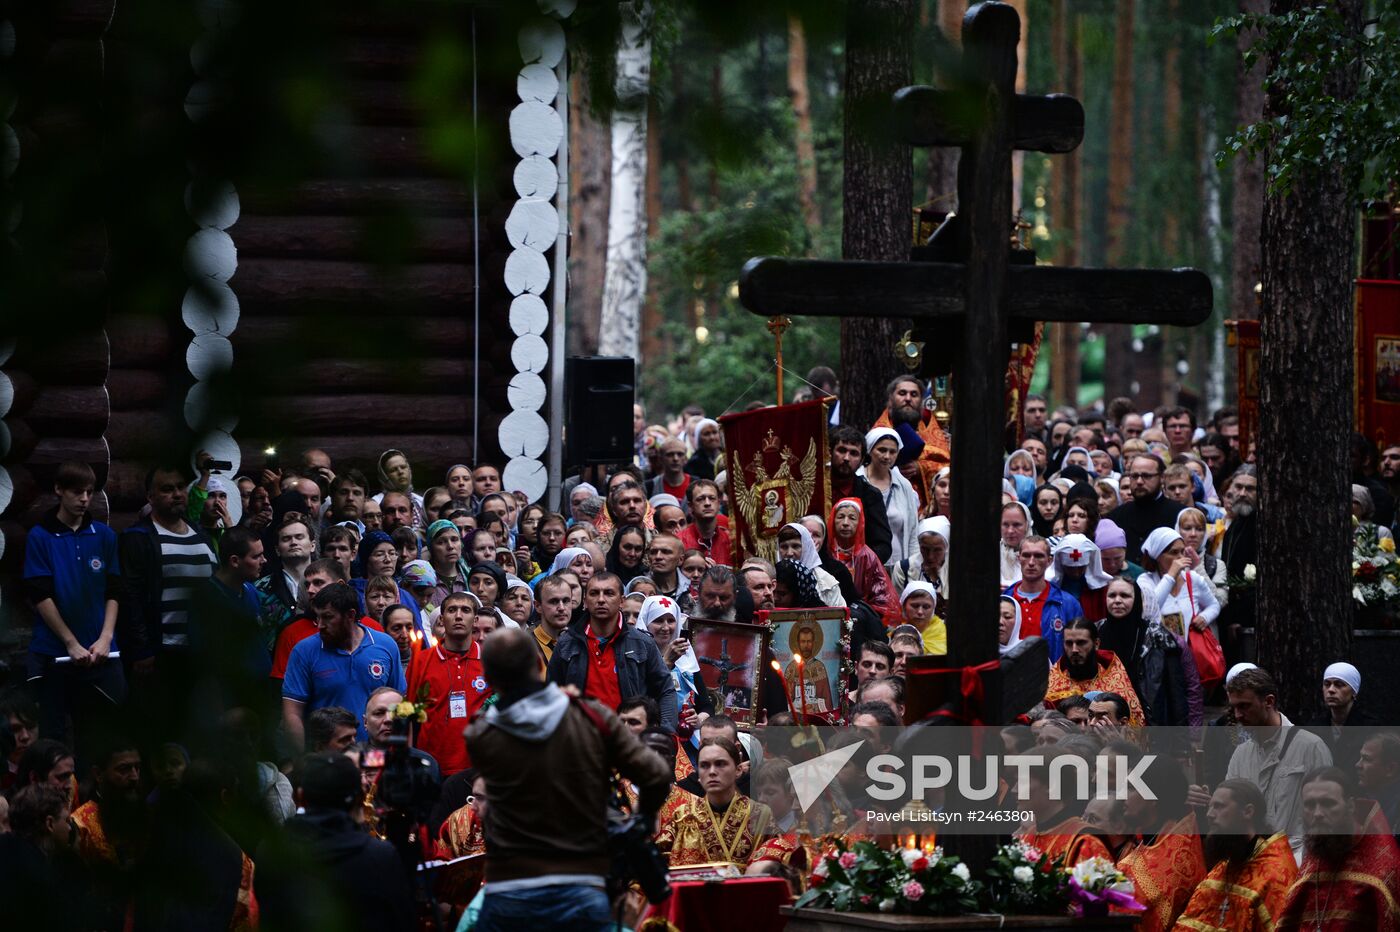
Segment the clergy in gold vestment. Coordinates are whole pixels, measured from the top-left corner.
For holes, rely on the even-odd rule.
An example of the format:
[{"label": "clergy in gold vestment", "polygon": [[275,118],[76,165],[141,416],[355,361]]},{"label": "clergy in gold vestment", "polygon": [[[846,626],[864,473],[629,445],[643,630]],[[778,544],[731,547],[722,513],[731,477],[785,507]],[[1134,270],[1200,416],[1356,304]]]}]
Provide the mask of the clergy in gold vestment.
[{"label": "clergy in gold vestment", "polygon": [[1299,873],[1286,833],[1269,834],[1266,829],[1267,803],[1261,790],[1251,780],[1233,779],[1221,783],[1213,792],[1207,812],[1210,825],[1203,845],[1210,872],[1194,893],[1173,929],[1182,932],[1271,932],[1287,901],[1288,891]]},{"label": "clergy in gold vestment", "polygon": [[[1031,810],[1032,818],[1015,833],[1017,839],[1033,846],[1053,859],[1062,858],[1066,868],[1096,856],[1111,860],[1108,850],[1086,823],[1072,813],[1064,797],[1073,795],[1065,791],[1055,795],[1050,792],[1050,773],[1057,759],[1073,763],[1077,756],[1073,751],[1042,749],[1043,761],[1027,769],[1025,787],[1014,787],[1022,807]],[[1064,787],[1074,786],[1074,779],[1065,779]]]},{"label": "clergy in gold vestment", "polygon": [[1152,758],[1141,774],[1141,782],[1151,792],[1141,793],[1137,784],[1129,784],[1124,802],[1125,814],[1129,828],[1139,836],[1137,846],[1130,846],[1118,862],[1118,867],[1134,882],[1136,899],[1147,907],[1137,926],[1137,932],[1162,932],[1172,928],[1206,873],[1203,851],[1195,814],[1186,807],[1187,780],[1180,766],[1171,758],[1160,754]]},{"label": "clergy in gold vestment", "polygon": [[1400,928],[1400,851],[1391,835],[1359,832],[1347,776],[1336,768],[1329,767],[1313,771],[1301,786],[1305,825],[1305,855],[1300,874],[1276,927],[1282,932],[1397,932]]},{"label": "clergy in gold vestment", "polygon": [[771,809],[738,793],[736,787],[740,757],[737,747],[726,737],[711,737],[701,742],[697,770],[706,795],[681,804],[666,815],[656,840],[659,848],[668,853],[671,867],[723,862],[745,867],[753,860],[762,843],[774,834]]}]

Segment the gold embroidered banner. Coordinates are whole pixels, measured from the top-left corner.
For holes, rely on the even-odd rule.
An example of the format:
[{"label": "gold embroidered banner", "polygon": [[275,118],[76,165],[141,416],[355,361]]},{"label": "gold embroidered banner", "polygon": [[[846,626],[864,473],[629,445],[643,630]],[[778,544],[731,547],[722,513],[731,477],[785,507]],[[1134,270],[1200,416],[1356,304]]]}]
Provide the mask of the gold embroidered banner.
[{"label": "gold embroidered banner", "polygon": [[777,535],[782,526],[809,514],[825,515],[830,505],[830,476],[828,466],[827,432],[828,415],[826,399],[726,415],[719,419],[725,434],[726,463],[733,565],[737,568],[750,555],[776,562]]}]

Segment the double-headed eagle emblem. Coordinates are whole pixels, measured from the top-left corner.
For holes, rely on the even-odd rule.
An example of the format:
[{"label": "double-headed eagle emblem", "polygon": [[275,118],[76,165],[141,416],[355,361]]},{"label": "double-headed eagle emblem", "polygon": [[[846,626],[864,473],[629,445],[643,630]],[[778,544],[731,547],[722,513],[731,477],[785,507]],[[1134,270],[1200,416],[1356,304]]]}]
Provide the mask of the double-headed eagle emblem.
[{"label": "double-headed eagle emblem", "polygon": [[[808,451],[792,474],[797,457],[789,447],[782,444],[771,428],[760,450],[755,452],[749,464],[738,469],[731,481],[736,506],[744,519],[749,540],[745,549],[771,559],[776,548],[776,534],[781,527],[804,516],[813,496],[818,476],[817,445],[815,439],[810,440]],[[782,463],[771,477],[765,467],[764,453],[778,453]]]}]

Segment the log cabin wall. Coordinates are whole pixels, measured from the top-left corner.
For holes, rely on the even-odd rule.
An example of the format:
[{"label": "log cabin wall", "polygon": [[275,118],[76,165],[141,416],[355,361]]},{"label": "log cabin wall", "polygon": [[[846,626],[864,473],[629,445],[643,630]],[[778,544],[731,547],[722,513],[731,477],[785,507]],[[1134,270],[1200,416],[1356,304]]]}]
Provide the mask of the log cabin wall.
[{"label": "log cabin wall", "polygon": [[[103,328],[108,292],[106,275],[107,239],[101,209],[102,162],[92,139],[101,109],[105,33],[112,19],[113,0],[70,0],[44,4],[0,1],[0,237],[0,281],[0,504],[0,582],[14,581],[23,560],[26,531],[55,500],[51,491],[55,468],[66,459],[90,463],[102,483],[108,473],[108,341]],[[10,667],[28,612],[6,585],[0,613],[0,673]],[[104,517],[109,509],[105,495],[96,496],[93,512]]]},{"label": "log cabin wall", "polygon": [[[373,476],[378,453],[391,446],[409,452],[418,489],[441,483],[446,466],[481,459],[507,465],[497,436],[513,374],[506,219],[517,198],[508,126],[521,59],[516,37],[521,16],[538,15],[533,4],[465,7],[450,3],[326,4],[300,28],[307,52],[334,77],[331,94],[302,129],[319,145],[280,164],[275,129],[255,118],[270,102],[235,69],[210,67],[220,23],[190,14],[153,40],[149,29],[170,10],[157,0],[76,0],[48,5],[1,1],[0,67],[17,89],[14,112],[0,106],[0,183],[30,191],[42,177],[96,179],[107,188],[91,196],[92,210],[64,209],[85,221],[63,230],[63,275],[49,275],[46,306],[30,309],[31,332],[0,348],[0,448],[0,533],[5,534],[0,580],[11,605],[27,528],[54,499],[47,494],[55,465],[71,457],[91,462],[107,490],[94,512],[123,529],[144,505],[143,475],[154,457],[202,446],[230,456],[245,473],[261,467],[263,446],[277,443],[288,462],[311,445]],[[28,624],[27,611],[15,611],[2,627],[10,633]],[[211,151],[222,137],[238,158]],[[0,319],[14,320],[7,295]],[[74,310],[58,327],[53,311]],[[30,235],[56,237],[39,223]]]}]

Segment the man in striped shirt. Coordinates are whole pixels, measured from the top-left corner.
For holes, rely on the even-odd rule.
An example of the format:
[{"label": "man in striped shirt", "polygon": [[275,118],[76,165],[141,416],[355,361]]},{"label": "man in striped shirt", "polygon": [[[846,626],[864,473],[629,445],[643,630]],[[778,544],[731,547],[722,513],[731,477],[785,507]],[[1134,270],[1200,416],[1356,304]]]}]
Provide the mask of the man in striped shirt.
[{"label": "man in striped shirt", "polygon": [[127,595],[122,645],[133,644],[131,658],[135,671],[145,673],[157,669],[178,676],[177,668],[187,667],[189,612],[195,591],[215,572],[216,558],[212,544],[202,531],[186,522],[188,472],[178,466],[158,466],[147,475],[146,486],[150,512],[122,535],[120,558]]}]

